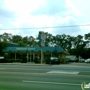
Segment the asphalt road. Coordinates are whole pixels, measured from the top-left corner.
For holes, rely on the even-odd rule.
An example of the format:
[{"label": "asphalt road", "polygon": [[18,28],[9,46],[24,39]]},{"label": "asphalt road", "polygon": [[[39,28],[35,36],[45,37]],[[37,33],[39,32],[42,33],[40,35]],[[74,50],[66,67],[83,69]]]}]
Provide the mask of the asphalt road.
[{"label": "asphalt road", "polygon": [[[28,65],[30,64],[26,65],[9,65],[5,64],[5,65],[0,64],[0,90],[82,90],[81,87],[81,83],[85,81],[86,83],[90,83],[90,64],[82,64],[84,63],[76,64],[75,63],[73,64],[57,65]],[[88,90],[90,90],[89,88]]]}]

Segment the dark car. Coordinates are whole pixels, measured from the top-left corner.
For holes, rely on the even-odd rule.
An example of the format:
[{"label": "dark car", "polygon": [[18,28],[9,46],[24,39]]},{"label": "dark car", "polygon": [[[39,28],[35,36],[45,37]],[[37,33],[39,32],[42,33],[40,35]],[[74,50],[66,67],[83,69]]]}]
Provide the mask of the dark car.
[{"label": "dark car", "polygon": [[0,56],[0,63],[4,63],[5,61],[3,56]]},{"label": "dark car", "polygon": [[50,63],[53,64],[60,64],[60,62],[59,58],[55,57],[50,57]]}]

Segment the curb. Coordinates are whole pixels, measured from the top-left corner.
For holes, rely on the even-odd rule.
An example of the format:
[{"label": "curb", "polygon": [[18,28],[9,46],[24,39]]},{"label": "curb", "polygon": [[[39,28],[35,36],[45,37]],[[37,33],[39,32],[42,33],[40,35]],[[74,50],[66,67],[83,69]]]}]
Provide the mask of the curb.
[{"label": "curb", "polygon": [[31,66],[52,66],[49,64],[38,64],[26,63],[0,63],[0,65],[18,65]]}]

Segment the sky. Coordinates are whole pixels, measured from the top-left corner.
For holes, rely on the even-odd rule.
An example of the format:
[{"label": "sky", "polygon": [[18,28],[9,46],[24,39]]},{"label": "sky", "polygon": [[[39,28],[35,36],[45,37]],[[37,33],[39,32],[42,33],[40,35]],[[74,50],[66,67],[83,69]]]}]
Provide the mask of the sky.
[{"label": "sky", "polygon": [[[86,34],[90,32],[90,26],[85,26],[69,27],[51,28],[40,28],[43,27],[53,27],[64,26],[81,25],[85,25],[90,24],[90,4],[90,0],[0,0],[0,34],[7,33],[11,33],[13,35],[30,36],[32,36],[31,35],[36,37],[38,35],[39,31],[42,31],[50,33],[54,35],[60,34],[73,35],[73,36],[82,35]],[[33,28],[31,29],[19,29],[21,28]],[[12,28],[18,28],[13,30]],[[34,29],[34,28],[38,28],[39,29]],[[6,29],[8,30],[3,30]]]}]

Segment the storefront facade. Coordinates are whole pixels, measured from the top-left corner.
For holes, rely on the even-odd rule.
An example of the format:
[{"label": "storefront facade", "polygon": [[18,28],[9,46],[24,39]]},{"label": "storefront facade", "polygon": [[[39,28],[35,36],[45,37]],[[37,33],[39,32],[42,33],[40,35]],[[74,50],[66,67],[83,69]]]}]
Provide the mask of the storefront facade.
[{"label": "storefront facade", "polygon": [[[12,59],[16,61],[22,60],[23,57],[25,61],[26,60],[28,62],[34,62],[34,61],[37,56],[40,60],[41,56],[41,48],[39,47],[21,47],[17,46],[19,47],[7,47],[3,50],[4,54],[8,54],[8,59]],[[43,62],[46,58],[47,57],[55,56],[61,58],[59,59],[65,58],[66,54],[62,48],[60,47],[44,47],[43,50]]]}]

